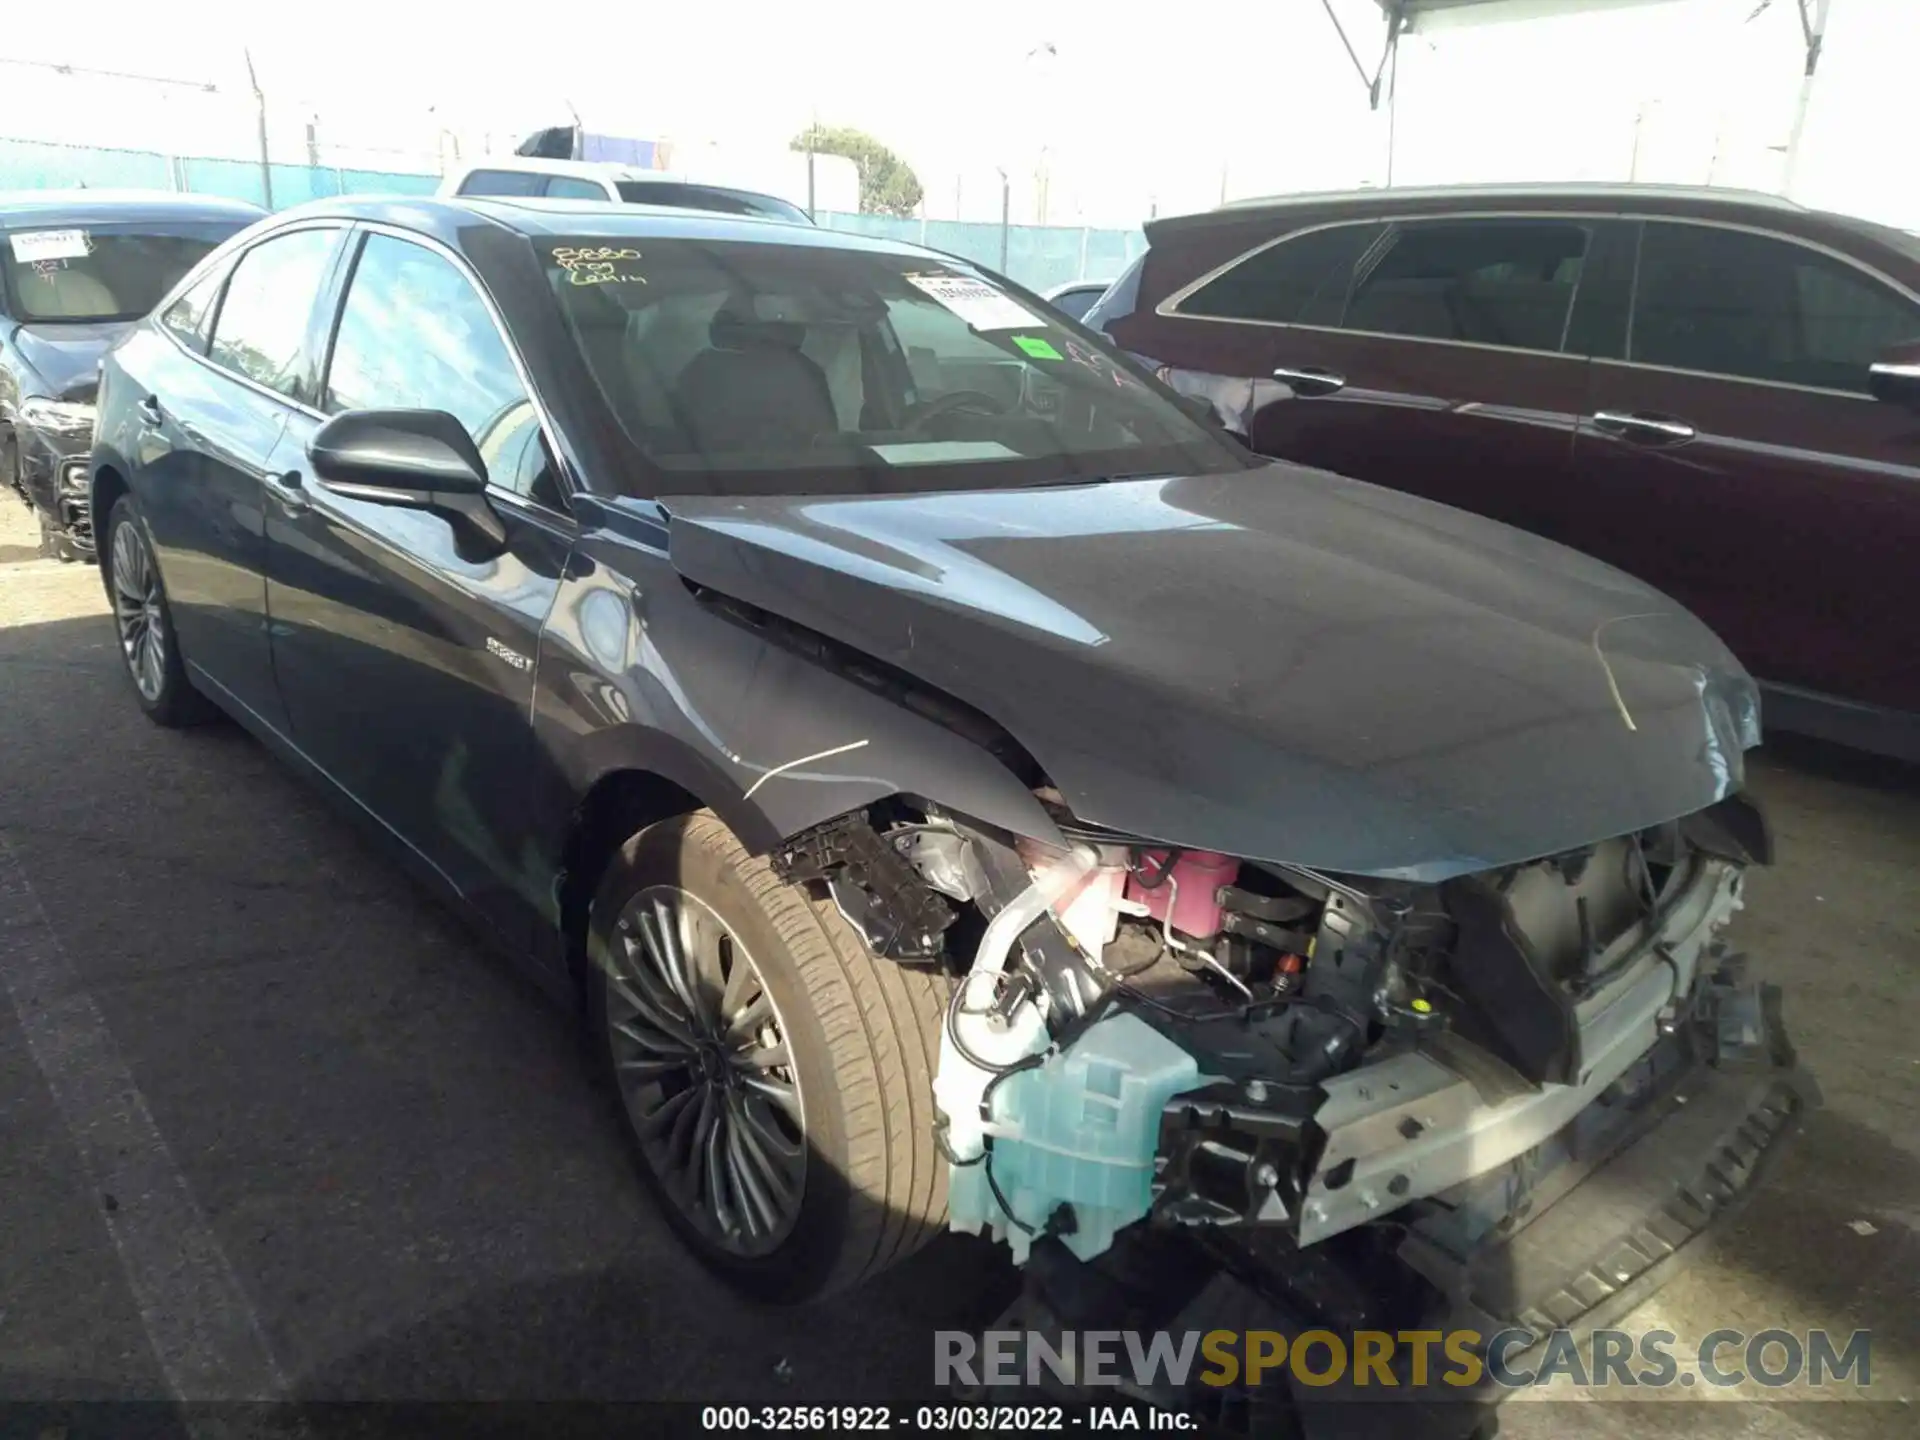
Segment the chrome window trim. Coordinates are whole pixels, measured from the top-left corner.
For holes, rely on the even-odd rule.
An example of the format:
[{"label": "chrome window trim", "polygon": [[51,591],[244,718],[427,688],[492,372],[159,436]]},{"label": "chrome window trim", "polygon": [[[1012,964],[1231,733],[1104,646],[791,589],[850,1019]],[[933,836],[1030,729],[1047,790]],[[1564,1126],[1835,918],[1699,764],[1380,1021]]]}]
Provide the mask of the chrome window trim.
[{"label": "chrome window trim", "polygon": [[1863,391],[1848,391],[1745,376],[1740,376],[1604,357],[1564,357],[1584,359],[1593,364],[1625,369],[1677,375],[1714,381],[1731,385],[1756,385],[1778,390],[1874,403],[1878,403],[1872,395]]},{"label": "chrome window trim", "polygon": [[257,248],[274,240],[305,231],[327,230],[345,232],[351,230],[351,221],[337,218],[308,218],[289,223],[257,236],[238,249],[227,266],[227,274],[222,278],[218,301],[207,337],[207,353],[196,353],[185,346],[169,327],[159,321],[159,312],[155,311],[153,329],[164,335],[182,354],[206,367],[219,376],[236,382],[255,393],[312,417],[324,420],[323,414],[304,402],[212,361],[210,350],[226,300],[226,290],[240,263]]},{"label": "chrome window trim", "polygon": [[1286,329],[1295,328],[1462,345],[1534,353],[1564,353],[1527,350],[1523,347],[1488,345],[1484,342],[1451,341],[1436,337],[1401,336],[1393,332],[1366,331],[1237,317],[1203,316],[1179,311],[1178,306],[1207,284],[1267,250],[1311,234],[1333,229],[1380,225],[1387,227],[1405,223],[1498,220],[1518,220],[1583,222],[1606,221],[1628,218],[1611,212],[1567,211],[1477,211],[1437,214],[1387,215],[1375,214],[1339,219],[1303,226],[1263,242],[1238,255],[1168,296],[1154,308],[1160,317]]},{"label": "chrome window trim", "polygon": [[[1801,247],[1845,264],[1891,289],[1919,308],[1920,294],[1873,266],[1825,244],[1761,226],[1734,221],[1627,211],[1549,210],[1535,209],[1355,216],[1298,227],[1244,251],[1171,294],[1155,307],[1155,315],[1166,319],[1351,335],[1406,342],[1444,345],[1524,355],[1548,355],[1692,375],[1853,398],[1872,398],[1859,393],[1653,365],[1624,359],[1474,342],[1239,317],[1205,316],[1181,312],[1177,307],[1208,283],[1267,250],[1312,233],[1343,227],[1453,220],[1533,220],[1610,221],[1701,226],[1750,234]],[[1640,243],[1636,243],[1633,283],[1629,295],[1627,347],[1630,354],[1633,307],[1637,301]]]},{"label": "chrome window trim", "polygon": [[1625,356],[1619,361],[1604,361],[1652,371],[1704,377],[1739,384],[1752,384],[1800,392],[1867,400],[1875,399],[1867,390],[1852,391],[1806,385],[1715,371],[1702,371],[1632,360],[1633,320],[1638,307],[1641,257],[1644,251],[1647,224],[1665,224],[1737,231],[1805,250],[1838,262],[1880,284],[1920,311],[1920,294],[1864,262],[1824,244],[1760,227],[1688,217],[1638,217],[1644,224],[1635,252],[1634,282],[1630,300]]},{"label": "chrome window trim", "polygon": [[[1364,331],[1333,326],[1300,324],[1288,322],[1225,321],[1229,323],[1257,324],[1272,328],[1326,334],[1348,335],[1366,338],[1385,339],[1403,343],[1433,345],[1530,357],[1546,358],[1584,363],[1594,357],[1562,350],[1544,350],[1482,342],[1455,340],[1438,337],[1411,336],[1390,332]],[[1217,317],[1180,316],[1171,318],[1212,320]]]},{"label": "chrome window trim", "polygon": [[[469,283],[482,302],[533,409],[550,452],[561,466],[568,499],[580,490],[578,468],[571,453],[560,444],[559,433],[492,296],[481,277],[456,251],[431,236],[379,221],[361,221],[354,224],[356,232],[367,235],[378,234],[420,246],[445,258]],[[349,273],[340,291],[339,303],[328,329],[326,348],[320,371],[320,395],[324,398],[340,321],[351,292],[354,276]],[[488,477],[487,490],[512,497],[536,510],[570,525],[575,523],[570,511],[556,510]],[[353,256],[356,272],[360,256]]]}]

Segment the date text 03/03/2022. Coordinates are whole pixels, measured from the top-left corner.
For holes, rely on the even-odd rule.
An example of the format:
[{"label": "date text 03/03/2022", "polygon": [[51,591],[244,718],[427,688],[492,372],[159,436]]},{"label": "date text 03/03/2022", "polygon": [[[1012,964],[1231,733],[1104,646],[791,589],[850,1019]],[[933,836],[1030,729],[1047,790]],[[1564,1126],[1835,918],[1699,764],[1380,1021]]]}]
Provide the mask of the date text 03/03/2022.
[{"label": "date text 03/03/2022", "polygon": [[706,1406],[701,1409],[700,1427],[703,1431],[742,1433],[843,1433],[885,1431],[909,1434],[1104,1431],[1184,1432],[1197,1428],[1197,1422],[1187,1413],[1122,1402],[1079,1406],[1050,1405],[932,1404],[915,1406],[849,1405]]}]

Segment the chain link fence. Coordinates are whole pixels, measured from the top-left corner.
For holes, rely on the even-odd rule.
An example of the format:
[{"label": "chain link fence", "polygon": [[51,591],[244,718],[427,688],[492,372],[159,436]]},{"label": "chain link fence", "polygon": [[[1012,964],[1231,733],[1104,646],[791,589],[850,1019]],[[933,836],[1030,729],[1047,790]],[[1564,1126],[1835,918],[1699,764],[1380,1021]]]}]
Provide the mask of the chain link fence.
[{"label": "chain link fence", "polygon": [[[314,199],[349,194],[423,195],[434,192],[441,178],[435,173],[276,162],[264,167],[257,160],[174,155],[161,152],[72,145],[46,141],[0,138],[0,190],[73,189],[141,189],[217,195],[278,209]],[[926,220],[875,215],[821,212],[817,218],[822,227],[922,244],[998,270],[1036,291],[1081,279],[1112,279],[1146,246],[1138,230]]]}]

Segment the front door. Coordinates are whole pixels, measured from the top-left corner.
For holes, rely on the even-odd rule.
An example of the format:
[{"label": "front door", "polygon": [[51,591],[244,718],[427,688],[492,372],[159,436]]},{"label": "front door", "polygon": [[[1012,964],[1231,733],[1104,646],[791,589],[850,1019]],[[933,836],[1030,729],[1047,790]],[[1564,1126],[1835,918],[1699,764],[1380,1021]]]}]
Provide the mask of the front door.
[{"label": "front door", "polygon": [[1868,367],[1885,346],[1920,337],[1920,306],[1873,273],[1789,239],[1703,223],[1647,221],[1641,243],[1636,298],[1625,360],[1595,361],[1591,402],[1575,447],[1581,485],[1591,499],[1589,549],[1667,591],[1711,625],[1757,677],[1776,686],[1913,713],[1920,707],[1920,416],[1869,398]]},{"label": "front door", "polygon": [[497,551],[449,517],[338,494],[315,482],[304,453],[317,422],[302,416],[289,430],[268,521],[274,662],[296,742],[312,761],[409,844],[515,944],[525,944],[551,878],[531,863],[526,825],[535,756],[529,719],[539,636],[571,548],[572,529],[540,417],[476,283],[446,255],[393,234],[369,232],[347,283],[322,390],[322,410],[418,408],[448,411],[467,426],[489,468],[490,499],[508,531],[506,547]]},{"label": "front door", "polygon": [[196,683],[209,682],[269,727],[284,731],[286,721],[273,680],[267,632],[263,485],[288,420],[311,394],[309,321],[343,232],[338,227],[303,229],[268,237],[242,254],[230,274],[204,357],[158,336],[141,348],[126,373],[144,392],[136,403],[142,429],[136,452],[144,474],[138,490],[165,582],[182,654],[193,668]]}]

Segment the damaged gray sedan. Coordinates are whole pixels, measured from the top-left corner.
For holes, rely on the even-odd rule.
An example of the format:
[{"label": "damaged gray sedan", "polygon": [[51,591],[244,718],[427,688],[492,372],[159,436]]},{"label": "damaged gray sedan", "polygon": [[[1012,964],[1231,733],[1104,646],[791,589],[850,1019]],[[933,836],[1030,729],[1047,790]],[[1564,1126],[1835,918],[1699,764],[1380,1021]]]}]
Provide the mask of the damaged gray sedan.
[{"label": "damaged gray sedan", "polygon": [[1721,937],[1770,841],[1740,782],[1759,724],[1755,686],[1713,634],[1658,593],[1574,552],[1433,503],[1249,455],[1071,321],[965,263],[909,247],[756,220],[546,202],[324,203],[275,217],[218,252],[106,361],[91,479],[107,580],[137,702],[166,725],[224,709],[363,814],[482,929],[582,1002],[646,1181],[691,1249],[748,1292],[799,1301],[860,1281],[949,1227],[1001,1236],[1027,1271],[1022,1313],[1032,1327],[1529,1328],[1595,1323],[1649,1288],[1752,1181],[1809,1100],[1772,1010]]}]

